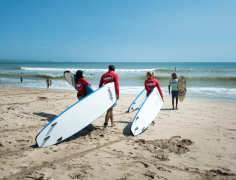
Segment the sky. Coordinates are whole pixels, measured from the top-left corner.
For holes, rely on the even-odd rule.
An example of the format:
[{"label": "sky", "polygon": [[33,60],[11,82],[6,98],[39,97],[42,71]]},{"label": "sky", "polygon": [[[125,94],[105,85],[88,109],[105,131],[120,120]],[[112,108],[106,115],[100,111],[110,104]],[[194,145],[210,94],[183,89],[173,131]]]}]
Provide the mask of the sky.
[{"label": "sky", "polygon": [[42,0],[38,1],[30,0],[0,0],[0,59],[40,60],[45,61],[109,62],[192,62],[236,62],[236,0],[147,0],[56,0]]}]

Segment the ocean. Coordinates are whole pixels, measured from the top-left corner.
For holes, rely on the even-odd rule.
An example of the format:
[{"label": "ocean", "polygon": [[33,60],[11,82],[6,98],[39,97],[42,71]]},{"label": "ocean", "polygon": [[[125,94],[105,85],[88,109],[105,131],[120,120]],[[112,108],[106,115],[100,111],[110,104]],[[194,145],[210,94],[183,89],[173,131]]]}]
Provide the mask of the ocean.
[{"label": "ocean", "polygon": [[[63,74],[64,71],[69,70],[74,73],[79,69],[84,71],[85,78],[91,83],[93,88],[97,90],[101,75],[107,71],[109,65],[112,64],[117,68],[115,72],[119,75],[120,93],[123,94],[131,94],[138,95],[143,89],[147,71],[154,71],[156,75],[156,78],[159,82],[165,97],[171,97],[168,92],[168,83],[171,78],[171,73],[176,72],[177,76],[185,75],[187,82],[187,92],[186,97],[190,98],[222,100],[223,101],[236,102],[236,63],[232,62],[191,62],[114,62],[61,62],[39,61],[13,60],[0,60],[0,71],[1,85],[4,86],[25,87],[34,88],[46,88],[46,78],[49,77],[52,79],[52,84],[51,89],[75,91],[65,80]],[[20,77],[23,76],[23,84],[20,83]]]}]

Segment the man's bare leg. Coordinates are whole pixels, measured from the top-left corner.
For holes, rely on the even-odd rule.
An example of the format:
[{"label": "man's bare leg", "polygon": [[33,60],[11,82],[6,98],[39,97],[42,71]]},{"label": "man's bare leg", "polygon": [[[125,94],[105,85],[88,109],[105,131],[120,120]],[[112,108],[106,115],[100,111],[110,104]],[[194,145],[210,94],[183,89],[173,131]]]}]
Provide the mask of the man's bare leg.
[{"label": "man's bare leg", "polygon": [[174,111],[174,98],[172,98],[172,103],[173,109]]},{"label": "man's bare leg", "polygon": [[108,120],[109,122],[111,107],[108,111],[107,109],[107,113],[105,117],[104,130],[108,124]]},{"label": "man's bare leg", "polygon": [[178,96],[176,99],[176,108],[178,111],[178,106],[177,108],[178,102]]},{"label": "man's bare leg", "polygon": [[115,125],[113,121],[113,108],[110,108],[110,114],[111,126],[114,127]]}]

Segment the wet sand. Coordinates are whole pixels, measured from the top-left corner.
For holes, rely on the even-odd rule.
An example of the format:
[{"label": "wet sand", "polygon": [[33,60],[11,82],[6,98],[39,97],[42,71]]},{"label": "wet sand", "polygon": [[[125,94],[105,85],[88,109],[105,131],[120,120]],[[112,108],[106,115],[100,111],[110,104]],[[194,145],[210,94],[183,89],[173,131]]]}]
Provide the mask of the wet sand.
[{"label": "wet sand", "polygon": [[0,91],[1,95],[0,108],[0,179],[16,179],[37,180],[58,179],[62,180],[73,179],[112,179],[127,180],[131,179],[135,180],[140,179],[236,179],[236,103],[231,103],[215,101],[186,99],[183,103],[179,103],[179,110],[171,110],[171,101],[170,97],[165,97],[165,101],[161,111],[155,119],[156,125],[150,125],[146,132],[138,136],[133,137],[130,133],[130,125],[136,112],[130,113],[125,113],[129,106],[136,96],[130,95],[121,95],[118,105],[114,110],[114,119],[116,126],[112,128],[110,122],[108,127],[104,132],[102,129],[105,114],[93,123],[64,142],[57,145],[39,148],[35,144],[35,138],[38,133],[46,124],[52,120],[64,110],[76,102],[76,92],[7,87],[0,86]]}]

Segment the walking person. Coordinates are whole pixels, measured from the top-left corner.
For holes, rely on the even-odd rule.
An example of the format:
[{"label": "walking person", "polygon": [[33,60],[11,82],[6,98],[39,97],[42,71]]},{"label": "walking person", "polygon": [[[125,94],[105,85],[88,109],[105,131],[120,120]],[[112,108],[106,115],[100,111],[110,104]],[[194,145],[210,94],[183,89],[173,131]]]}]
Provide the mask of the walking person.
[{"label": "walking person", "polygon": [[20,79],[22,85],[23,82],[23,78],[22,75]]},{"label": "walking person", "polygon": [[[155,74],[154,72],[149,72],[151,71],[147,72],[146,76],[147,78],[148,79],[144,81],[146,82],[144,83],[146,91],[147,91],[147,96],[151,93],[154,88],[157,87],[158,90],[162,98],[163,102],[164,102],[163,94],[161,89],[160,86],[159,81],[155,79],[154,80]],[[154,120],[152,123],[155,124]]]},{"label": "walking person", "polygon": [[171,88],[172,98],[172,102],[173,110],[175,109],[174,106],[174,99],[176,99],[176,110],[178,110],[178,106],[177,108],[178,104],[178,78],[176,74],[177,73],[172,73],[172,78],[173,79],[169,80],[168,90],[169,88],[169,95],[170,93],[170,86]]},{"label": "walking person", "polygon": [[[108,68],[108,72],[106,72],[106,73],[102,75],[99,86],[100,89],[104,83],[104,85],[111,82],[114,82],[115,86],[116,93],[117,97],[117,100],[119,100],[119,89],[118,76],[115,72],[114,74],[115,68],[115,66],[114,65],[110,65]],[[107,127],[109,119],[111,120],[111,126],[114,127],[115,125],[113,121],[113,108],[117,106],[117,101],[110,107],[112,108],[108,109],[105,117],[104,130]]]},{"label": "walking person", "polygon": [[83,71],[79,70],[78,70],[76,74],[75,85],[78,89],[77,97],[79,101],[80,100],[84,97],[86,96],[86,85],[92,86],[91,85],[86,79],[85,79],[83,75]]}]

